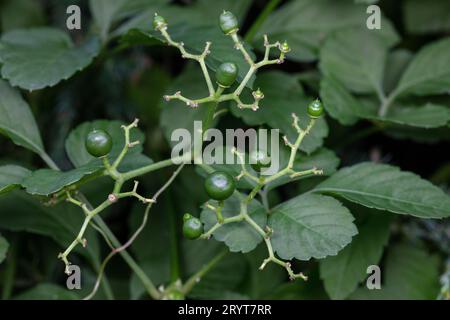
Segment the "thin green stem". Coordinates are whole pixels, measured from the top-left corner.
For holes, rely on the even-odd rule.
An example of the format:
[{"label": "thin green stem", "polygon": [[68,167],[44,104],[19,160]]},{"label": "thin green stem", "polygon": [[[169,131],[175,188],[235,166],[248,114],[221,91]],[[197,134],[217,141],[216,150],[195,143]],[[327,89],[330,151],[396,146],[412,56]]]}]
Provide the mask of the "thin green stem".
[{"label": "thin green stem", "polygon": [[39,155],[41,158],[51,169],[59,171],[60,170],[56,163],[54,162],[46,152],[43,152],[39,153]]},{"label": "thin green stem", "polygon": [[228,250],[224,250],[221,252],[211,260],[198,271],[187,280],[182,287],[181,291],[185,296],[188,295],[197,283],[200,282],[201,278],[211,270],[218,263],[228,254]]},{"label": "thin green stem", "polygon": [[[50,158],[46,152],[43,152],[39,154],[40,156],[43,160],[51,169],[55,170],[60,171],[60,169],[54,161]],[[107,298],[109,299],[113,299],[114,297],[111,287],[110,287],[108,279],[105,276],[105,281],[103,282],[102,287],[104,291]],[[99,267],[97,263],[93,260],[92,262],[95,268]]]},{"label": "thin green stem", "polygon": [[[153,283],[147,275],[129,254],[126,250],[123,250],[119,253],[125,261],[141,281],[149,295],[154,299],[160,299],[160,292],[158,291]],[[121,244],[100,216],[96,215],[93,219],[97,224],[103,231],[107,236],[115,247],[121,247]]]},{"label": "thin green stem", "polygon": [[[170,275],[171,283],[175,283],[176,281],[180,279],[180,265],[178,248],[177,229],[176,213],[174,212],[173,208],[170,208],[169,217],[170,239],[169,238],[170,244]],[[169,201],[165,201],[169,203],[173,203],[170,199]],[[170,194],[167,196],[170,197]]]},{"label": "thin green stem", "polygon": [[253,65],[251,65],[247,73],[242,81],[236,90],[235,90],[234,94],[237,95],[237,96],[241,94],[246,85],[250,80],[254,73],[256,72],[257,68]]},{"label": "thin green stem", "polygon": [[3,285],[1,299],[3,300],[7,300],[11,297],[14,287],[17,260],[16,259],[16,249],[17,241],[15,236],[8,250],[8,255],[5,262],[6,267],[5,268],[3,276]]},{"label": "thin green stem", "polygon": [[225,217],[222,223],[217,223],[206,232],[207,233],[202,234],[201,238],[204,239],[209,239],[215,231],[221,227],[222,226],[230,223],[239,222],[243,220],[244,220],[244,216],[241,214],[237,215],[232,217],[226,218]]},{"label": "thin green stem", "polygon": [[260,190],[262,189],[265,183],[265,178],[262,176],[261,176],[257,184],[254,188],[249,194],[245,200],[244,202],[247,204],[249,204]]},{"label": "thin green stem", "polygon": [[[153,201],[149,202],[145,210],[141,224],[126,243],[122,245],[118,242],[114,247],[114,244],[110,244],[112,250],[102,263],[97,279],[96,283],[91,293],[83,299],[87,300],[91,299],[95,294],[101,282],[105,268],[110,260],[115,254],[124,252],[135,240],[144,229],[147,223],[150,210],[159,197],[173,182],[183,168],[185,164],[181,164],[174,172],[171,176],[159,190],[153,195],[152,199]],[[142,272],[138,270],[139,275],[144,278],[141,279],[149,294],[155,299],[160,299],[163,295],[158,291],[154,292],[154,287],[152,283],[148,277]],[[103,231],[102,234],[106,238],[108,237]],[[154,295],[156,292],[158,295],[157,297],[152,295],[152,291]],[[107,243],[111,242],[108,238]]]},{"label": "thin green stem", "polygon": [[193,156],[189,153],[181,156],[170,159],[159,161],[161,162],[154,163],[122,174],[122,178],[126,181],[146,174],[160,169],[166,167],[179,163],[186,163],[190,161],[192,157]]},{"label": "thin green stem", "polygon": [[246,34],[244,38],[246,42],[251,43],[253,40],[258,31],[261,26],[266,20],[267,18],[270,14],[278,5],[281,1],[282,0],[271,0],[265,7],[264,9],[252,25]]},{"label": "thin green stem", "polygon": [[210,96],[214,94],[214,89],[207,67],[204,59],[201,59],[199,62],[201,69],[204,75],[205,80],[207,85]]},{"label": "thin green stem", "polygon": [[203,137],[205,136],[206,132],[210,127],[211,126],[214,119],[214,114],[216,113],[216,109],[218,105],[217,99],[220,97],[224,90],[224,88],[220,86],[218,86],[218,87],[215,93],[214,92],[214,97],[215,101],[208,104],[207,106],[208,110],[204,120],[203,127],[203,134],[202,132]]},{"label": "thin green stem", "polygon": [[398,94],[398,92],[394,90],[388,97],[383,100],[379,110],[378,115],[381,117],[385,117],[388,112],[389,108],[394,100],[395,100]]},{"label": "thin green stem", "polygon": [[261,198],[261,201],[264,207],[267,212],[270,212],[270,207],[268,197],[269,190],[267,188],[263,188],[259,193]]},{"label": "thin green stem", "polygon": [[219,223],[223,223],[224,219],[222,212],[224,205],[224,201],[219,201],[218,204],[217,211],[216,209],[217,220]]}]

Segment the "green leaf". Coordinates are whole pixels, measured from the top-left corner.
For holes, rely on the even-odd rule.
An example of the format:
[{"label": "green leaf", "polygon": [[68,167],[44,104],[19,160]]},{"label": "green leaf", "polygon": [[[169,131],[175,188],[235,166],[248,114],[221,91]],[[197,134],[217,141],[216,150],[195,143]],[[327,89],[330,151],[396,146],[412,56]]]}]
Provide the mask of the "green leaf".
[{"label": "green leaf", "polygon": [[[172,214],[173,206],[163,198],[157,202],[160,210],[166,214],[158,214],[155,212],[151,212],[147,226],[142,231],[133,243],[130,249],[136,257],[141,267],[157,286],[165,284],[170,281],[171,260],[170,251],[171,238],[170,233],[169,214]],[[145,209],[141,204],[135,204],[129,216],[129,231],[130,235],[139,227],[142,222],[142,215]],[[140,279],[133,273],[130,280],[130,295],[131,299],[139,299],[146,291]]]},{"label": "green leaf", "polygon": [[24,179],[28,177],[31,173],[31,171],[25,168],[19,166],[13,165],[6,165],[4,166],[0,166],[0,195],[8,192],[16,188],[21,186]]},{"label": "green leaf", "polygon": [[[213,237],[217,240],[225,243],[229,248],[231,252],[239,252],[246,253],[254,250],[259,243],[263,240],[262,236],[252,227],[245,221],[230,223],[222,226],[213,233]],[[266,225],[266,221],[267,219],[265,210],[261,204],[258,201],[254,200],[248,205],[248,213],[253,220],[263,229]],[[233,195],[232,197],[226,200],[222,213],[224,218],[236,216],[240,214],[240,197]],[[217,222],[216,213],[210,209],[204,208],[201,213],[201,219],[204,224],[205,231],[211,229]],[[211,204],[217,207],[217,201],[211,201]]]},{"label": "green leaf", "polygon": [[443,106],[429,103],[422,106],[405,106],[397,104],[392,105],[388,113],[385,117],[378,116],[378,105],[369,101],[358,100],[353,96],[340,84],[331,78],[322,78],[320,93],[326,110],[330,115],[344,125],[352,125],[360,119],[367,119],[388,122],[394,124],[404,125],[422,128],[435,128],[445,126],[450,120],[450,108]]},{"label": "green leaf", "polygon": [[397,126],[398,127],[386,128],[385,133],[389,136],[393,137],[396,139],[406,140],[410,140],[416,142],[430,144],[436,143],[442,141],[450,141],[450,127],[444,127],[433,129],[423,130],[418,128],[401,126],[403,127]]},{"label": "green leaf", "polygon": [[98,163],[94,162],[66,172],[49,169],[42,169],[35,171],[32,173],[22,181],[22,185],[26,190],[27,193],[34,195],[48,196],[63,189],[65,187],[78,182],[84,178],[92,177],[99,173],[102,168]]},{"label": "green leaf", "polygon": [[345,30],[335,33],[326,39],[320,53],[320,67],[323,73],[328,77],[332,77],[340,82],[349,90],[359,93],[373,93],[382,92],[383,73],[388,49],[388,45],[378,34],[371,31],[372,30]]},{"label": "green leaf", "polygon": [[388,53],[384,70],[384,78],[383,82],[384,92],[388,93],[392,92],[395,88],[403,73],[407,67],[414,55],[409,51],[405,49],[397,49]]},{"label": "green leaf", "polygon": [[[236,295],[240,284],[245,280],[245,272],[232,272],[232,270],[244,270],[248,267],[240,254],[232,254],[228,253],[213,267],[204,275],[189,294],[189,298],[200,299],[224,299],[231,294]],[[200,241],[184,240],[182,243],[182,260],[186,276],[191,276],[198,271],[225,249],[226,249],[222,243],[211,241]]]},{"label": "green leaf", "polygon": [[245,273],[241,272],[232,272],[235,270],[245,270],[246,266],[245,262],[240,254],[229,254],[224,258],[212,269],[204,276],[188,295],[192,299],[205,299],[212,300],[210,299],[225,300],[236,299],[240,300],[244,298],[241,294],[238,293],[239,286],[245,278]]},{"label": "green leaf", "polygon": [[404,107],[393,105],[385,120],[389,122],[423,128],[435,128],[439,127],[446,126],[450,120],[450,108],[445,106],[437,105],[431,103],[427,103],[426,105],[419,107]]},{"label": "green leaf", "polygon": [[[108,157],[111,162],[116,159],[122,150],[125,143],[124,131],[121,127],[124,123],[120,121],[97,120],[92,122],[86,122],[81,124],[71,131],[65,142],[65,148],[69,158],[75,167],[81,167],[88,164],[93,167],[94,163],[101,167],[102,161],[90,155],[85,148],[85,139],[88,133],[95,129],[101,129],[106,131],[111,135],[113,142],[113,147]],[[124,159],[124,165],[128,164],[128,168],[133,167],[132,163],[136,161],[138,165],[146,162],[147,164],[152,160],[142,158],[141,154],[145,138],[144,134],[139,129],[133,128],[130,133],[130,141],[139,141],[140,143],[132,148],[130,148]],[[122,165],[119,169],[123,169]]]},{"label": "green leaf", "polygon": [[441,40],[429,44],[421,49],[415,56],[402,76],[398,85],[394,92],[396,96],[408,94],[421,95],[441,94],[450,93],[450,36]]},{"label": "green leaf", "polygon": [[[298,135],[292,124],[292,119],[291,114],[295,112],[300,119],[299,123],[304,129],[308,124],[310,119],[307,113],[307,105],[312,99],[307,97],[303,94],[303,90],[296,77],[279,71],[269,71],[259,75],[254,86],[256,88],[260,87],[266,97],[261,101],[259,110],[256,113],[249,110],[241,110],[234,106],[232,109],[233,114],[242,118],[248,125],[255,126],[266,124],[272,128],[279,129],[282,133],[286,134],[291,141],[295,141]],[[310,134],[306,136],[299,149],[309,154],[317,149],[323,144],[323,140],[328,134],[328,127],[326,122],[323,118],[319,118],[316,123]],[[250,97],[245,98],[250,100]]]},{"label": "green leaf", "polygon": [[416,216],[423,218],[441,218],[450,216],[450,197],[439,188],[429,182],[410,172],[403,172],[398,168],[390,165],[371,163],[363,163],[342,169],[320,184],[313,190],[316,192],[333,194],[368,207],[383,210],[387,210],[396,213]]},{"label": "green leaf", "polygon": [[[293,53],[288,57],[300,61],[310,61],[316,59],[322,41],[332,32],[343,29],[361,30],[367,19],[367,15],[366,11],[367,5],[362,4],[360,5],[354,4],[350,1],[316,0],[296,0],[283,5],[280,9],[271,14],[261,27],[260,31],[255,39],[255,43],[261,44],[264,33],[268,35],[270,39],[279,41],[288,40]],[[399,39],[391,23],[386,17],[382,16],[382,28],[379,30],[372,30],[371,32],[381,35],[386,43],[393,44]],[[368,45],[368,41],[363,41],[364,45]]]},{"label": "green leaf", "polygon": [[[206,58],[205,62],[208,67],[214,73],[221,64],[225,62],[234,62],[238,67],[238,74],[237,81],[241,82],[249,69],[249,65],[241,54],[234,48],[234,44],[230,37],[223,34],[219,27],[213,28],[210,26],[195,26],[183,24],[179,25],[169,26],[168,31],[173,40],[179,42],[183,42],[186,49],[189,53],[196,54],[201,54],[205,47],[205,43],[208,41],[212,43],[210,50],[211,52]],[[143,36],[147,36],[151,40],[155,39],[165,43],[165,38],[161,35],[159,31],[133,30],[130,35],[135,39]],[[244,45],[251,56],[254,58],[255,56],[251,47],[244,43]],[[252,88],[253,78],[247,83],[247,87]],[[149,44],[147,39],[143,44]],[[126,37],[122,40],[126,42]],[[206,85],[203,79],[204,87]],[[208,93],[206,89],[206,95]]]},{"label": "green leaf", "polygon": [[62,80],[66,80],[89,65],[100,50],[99,42],[96,38],[92,38],[79,47],[75,47],[70,38],[65,32],[57,29],[44,27],[24,30],[16,30],[5,33],[2,37],[0,43],[0,60],[4,61],[1,71],[2,77],[10,81],[13,86],[17,86],[32,91],[55,85]]},{"label": "green leaf", "polygon": [[431,33],[438,33],[450,30],[450,2],[446,0],[423,1],[419,0],[408,0],[403,3],[403,13],[406,30],[410,33],[420,34]]},{"label": "green leaf", "polygon": [[[80,229],[84,219],[84,215],[80,208],[68,203],[62,203],[52,207],[44,206],[37,200],[23,192],[15,191],[0,197],[0,206],[2,209],[0,215],[0,224],[3,229],[14,231],[24,231],[45,236],[54,239],[62,248],[66,248],[76,237]],[[85,248],[77,247],[75,250],[89,259],[98,263],[99,255],[99,248],[97,239],[93,229],[89,228],[86,235],[89,245]],[[63,264],[61,261],[61,270],[63,270]],[[55,259],[59,253],[55,252]]]},{"label": "green leaf", "polygon": [[367,276],[366,270],[368,266],[378,264],[382,256],[384,248],[388,241],[389,235],[389,228],[392,216],[376,212],[372,212],[362,223],[357,224],[359,232],[348,246],[343,249],[339,254],[333,257],[328,257],[320,262],[320,274],[327,292],[332,299],[344,299],[350,295]]},{"label": "green leaf", "polygon": [[69,290],[60,286],[54,284],[46,283],[42,283],[14,297],[13,299],[18,300],[74,300],[79,299],[75,292]]},{"label": "green leaf", "polygon": [[[106,40],[109,32],[113,24],[119,20],[134,13],[140,12],[154,6],[158,7],[168,2],[168,0],[152,0],[151,2],[144,0],[89,0],[89,7],[94,18],[96,27],[98,28],[102,39]],[[148,19],[147,23],[151,24],[152,19]]]},{"label": "green leaf", "polygon": [[42,3],[31,0],[10,0],[2,2],[1,14],[0,18],[1,24],[1,30],[4,32],[15,29],[23,28],[27,28],[35,26],[45,24],[45,16]]},{"label": "green leaf", "polygon": [[439,292],[439,260],[437,256],[432,256],[422,249],[406,244],[399,244],[389,248],[386,264],[383,269],[383,282],[380,290],[368,290],[365,286],[359,289],[349,298],[354,299],[399,300],[413,300],[436,299]]},{"label": "green leaf", "polygon": [[16,144],[26,148],[39,154],[43,153],[44,149],[39,130],[33,115],[27,103],[23,100],[18,91],[10,87],[8,83],[0,79],[0,133],[9,137]]},{"label": "green leaf", "polygon": [[155,13],[157,13],[165,18],[170,27],[175,25],[196,26],[208,26],[212,28],[218,28],[218,18],[221,12],[224,10],[233,12],[240,22],[243,20],[252,2],[251,0],[230,1],[228,0],[216,0],[213,6],[209,0],[198,0],[188,5],[179,5],[175,3],[162,4],[168,0],[155,1],[147,2],[147,9],[124,23],[112,34],[117,35],[123,35],[133,29],[140,29],[145,31],[149,31],[153,30],[152,21]]},{"label": "green leaf", "polygon": [[364,112],[363,107],[350,93],[346,88],[337,81],[329,77],[323,77],[320,83],[320,95],[326,111],[329,115],[344,125],[352,125],[357,122]]},{"label": "green leaf", "polygon": [[6,257],[6,254],[8,250],[9,246],[9,244],[5,238],[0,235],[0,265]]},{"label": "green leaf", "polygon": [[281,258],[288,260],[295,258],[301,260],[308,260],[312,258],[320,259],[330,255],[335,255],[346,246],[357,233],[357,229],[353,223],[354,218],[348,210],[338,201],[330,197],[311,194],[305,194],[291,199],[279,205],[273,209],[269,219],[269,225],[273,230],[272,242],[273,248]]}]

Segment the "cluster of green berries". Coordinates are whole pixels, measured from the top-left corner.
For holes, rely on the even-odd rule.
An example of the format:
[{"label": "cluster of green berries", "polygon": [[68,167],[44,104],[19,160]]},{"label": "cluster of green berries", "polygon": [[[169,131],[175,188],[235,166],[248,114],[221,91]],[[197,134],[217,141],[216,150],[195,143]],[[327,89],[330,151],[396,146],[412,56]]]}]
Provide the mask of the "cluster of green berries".
[{"label": "cluster of green berries", "polygon": [[[204,187],[207,194],[211,199],[219,201],[223,201],[227,199],[232,195],[236,188],[234,178],[229,174],[225,172],[219,171],[210,174],[205,178]],[[201,222],[198,218],[194,217],[187,212],[183,217],[183,226],[182,230],[185,237],[192,240],[199,238],[203,232],[203,226]]]},{"label": "cluster of green berries", "polygon": [[[212,200],[223,201],[229,198],[234,192],[236,187],[234,178],[228,173],[220,171],[216,171],[207,176],[204,183],[205,191]],[[85,146],[88,153],[95,157],[103,157],[109,154],[113,146],[112,138],[105,130],[95,129],[87,134],[85,141]],[[238,68],[236,64],[232,62],[225,62],[220,65],[216,72],[216,80],[219,86],[223,88],[227,88],[233,85],[236,80],[238,73]],[[183,216],[183,233],[186,238],[191,239],[196,239],[200,237],[204,231],[202,222],[197,218],[188,213]],[[229,35],[237,33],[238,29],[238,22],[236,17],[231,12],[225,11],[219,16],[219,24],[221,29],[225,34]],[[258,172],[270,166],[270,159],[264,151],[256,150],[250,154],[250,163],[252,168]],[[307,111],[310,118],[319,118],[323,113],[323,106],[320,100],[317,99],[308,105]],[[166,27],[167,23],[163,17],[156,14],[153,20],[153,27],[158,30]],[[278,47],[284,54],[290,51],[289,45],[285,42]],[[259,88],[253,94],[256,100],[265,97]]]}]

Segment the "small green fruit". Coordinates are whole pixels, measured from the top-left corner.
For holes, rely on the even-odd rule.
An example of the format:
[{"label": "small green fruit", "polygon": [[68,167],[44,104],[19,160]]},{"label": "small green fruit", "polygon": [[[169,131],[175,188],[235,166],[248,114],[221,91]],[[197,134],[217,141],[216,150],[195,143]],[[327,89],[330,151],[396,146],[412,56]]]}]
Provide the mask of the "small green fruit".
[{"label": "small green fruit", "polygon": [[260,100],[264,98],[264,94],[263,93],[260,89],[259,87],[257,90],[252,93],[253,96],[255,100]]},{"label": "small green fruit", "polygon": [[236,33],[238,29],[238,22],[236,16],[232,13],[228,11],[223,11],[219,18],[219,25],[221,29],[224,33],[228,35],[234,33]]},{"label": "small green fruit", "polygon": [[235,182],[233,177],[227,173],[218,171],[213,173],[212,173],[206,178],[205,183],[205,189],[209,197],[212,199],[220,201],[229,198],[233,193],[235,189]]},{"label": "small green fruit", "polygon": [[255,150],[250,153],[249,161],[251,166],[256,172],[260,172],[263,168],[267,168],[270,167],[270,157],[267,156],[266,152],[258,150]]},{"label": "small green fruit", "polygon": [[216,72],[216,79],[218,84],[222,87],[226,88],[231,86],[235,81],[237,77],[238,73],[238,68],[236,64],[232,62],[226,62],[221,64],[218,68]]},{"label": "small green fruit", "polygon": [[184,222],[183,223],[183,233],[186,238],[192,240],[199,238],[202,235],[203,231],[203,226],[200,220],[199,219],[188,214],[185,214],[183,218]]},{"label": "small green fruit", "polygon": [[107,155],[111,151],[112,147],[112,139],[110,135],[106,131],[102,130],[92,130],[86,137],[85,144],[86,150],[87,148],[88,153],[95,157],[102,157]]},{"label": "small green fruit", "polygon": [[286,53],[287,53],[291,51],[290,47],[287,41],[284,41],[280,46],[280,48],[279,48],[281,52]]},{"label": "small green fruit", "polygon": [[155,15],[153,19],[153,28],[157,30],[162,28],[166,26],[167,24],[164,18],[161,16],[155,13]]},{"label": "small green fruit", "polygon": [[312,118],[318,118],[323,115],[324,109],[322,102],[318,99],[316,99],[308,105],[308,110],[307,108],[308,115]]}]

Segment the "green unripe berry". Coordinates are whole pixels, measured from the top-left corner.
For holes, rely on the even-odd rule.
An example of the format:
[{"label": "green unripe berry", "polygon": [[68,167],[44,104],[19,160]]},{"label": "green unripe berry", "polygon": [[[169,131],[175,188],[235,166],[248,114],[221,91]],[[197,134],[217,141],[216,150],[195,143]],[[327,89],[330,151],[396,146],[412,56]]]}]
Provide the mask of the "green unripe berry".
[{"label": "green unripe berry", "polygon": [[289,45],[287,41],[284,41],[280,46],[279,48],[281,52],[286,53],[290,52],[291,50]]},{"label": "green unripe berry", "polygon": [[216,80],[218,84],[222,87],[226,88],[231,86],[235,81],[237,77],[238,73],[238,68],[236,64],[232,62],[226,62],[221,64],[218,68],[216,72]]},{"label": "green unripe berry", "polygon": [[316,99],[308,105],[308,110],[307,108],[308,115],[312,118],[318,118],[323,115],[324,110],[322,102],[318,99]]},{"label": "green unripe berry", "polygon": [[249,160],[251,166],[255,171],[259,172],[264,168],[266,168],[270,167],[270,157],[264,152],[259,150],[255,150],[250,153]]},{"label": "green unripe berry", "polygon": [[238,21],[235,15],[232,13],[228,11],[223,11],[219,18],[219,25],[224,34],[230,35],[228,34],[236,33],[238,29]]},{"label": "green unripe berry", "polygon": [[166,22],[164,18],[156,13],[153,19],[153,25],[154,29],[158,29],[157,30],[165,26],[166,26]]},{"label": "green unripe berry", "polygon": [[102,157],[107,155],[111,151],[112,147],[112,139],[110,135],[106,131],[102,130],[94,130],[90,132],[86,135],[85,146],[88,153],[95,157]]},{"label": "green unripe berry", "polygon": [[193,240],[198,238],[202,235],[203,231],[203,225],[201,221],[197,218],[193,217],[189,214],[185,214],[183,218],[183,235],[188,239]]},{"label": "green unripe berry", "polygon": [[204,186],[207,193],[210,198],[216,200],[221,201],[226,199],[230,197],[233,193],[235,189],[235,182],[233,177],[229,174],[225,172],[219,171],[212,173],[206,178]]},{"label": "green unripe berry", "polygon": [[264,98],[264,94],[263,93],[260,89],[259,87],[257,90],[252,93],[253,96],[255,100],[260,100]]}]

